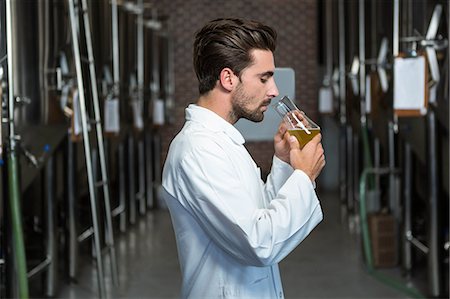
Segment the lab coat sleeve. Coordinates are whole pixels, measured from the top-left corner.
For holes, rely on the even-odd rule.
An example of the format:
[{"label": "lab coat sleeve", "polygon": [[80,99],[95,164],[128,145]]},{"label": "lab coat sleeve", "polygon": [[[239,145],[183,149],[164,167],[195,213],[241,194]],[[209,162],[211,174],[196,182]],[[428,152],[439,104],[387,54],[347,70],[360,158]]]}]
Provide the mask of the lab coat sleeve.
[{"label": "lab coat sleeve", "polygon": [[264,187],[265,193],[266,204],[269,204],[271,200],[275,197],[277,193],[294,171],[294,169],[287,163],[281,160],[275,156],[273,156],[272,167],[265,184],[262,180],[261,183]]},{"label": "lab coat sleeve", "polygon": [[[185,155],[177,170],[177,198],[181,198],[182,204],[187,206],[204,229],[217,245],[243,263],[255,266],[264,266],[278,263],[302,241],[322,219],[322,213],[320,205],[309,178],[301,171],[295,170],[280,188],[278,193],[265,209],[255,204],[263,198],[253,198],[246,185],[256,181],[238,174],[227,154],[218,144],[212,143],[204,147],[197,146]],[[262,189],[260,197],[264,193]]]}]

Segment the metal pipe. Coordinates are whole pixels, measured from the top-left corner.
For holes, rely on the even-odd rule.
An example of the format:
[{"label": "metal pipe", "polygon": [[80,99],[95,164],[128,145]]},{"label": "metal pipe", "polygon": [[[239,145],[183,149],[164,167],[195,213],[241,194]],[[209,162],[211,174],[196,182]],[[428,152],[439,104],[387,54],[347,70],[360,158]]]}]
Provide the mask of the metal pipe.
[{"label": "metal pipe", "polygon": [[112,42],[113,64],[113,81],[114,85],[113,90],[113,94],[118,97],[120,93],[120,68],[119,45],[119,41],[118,18],[118,11],[117,0],[111,0],[111,9],[112,19],[111,17],[112,25],[111,23],[112,29]]},{"label": "metal pipe", "polygon": [[76,184],[75,182],[76,178],[75,171],[76,159],[75,148],[74,144],[69,136],[67,139],[67,186],[68,208],[68,231],[69,239],[68,237],[69,271],[69,276],[71,279],[75,279],[77,275],[78,257],[77,225],[76,212],[75,214],[76,196]]},{"label": "metal pipe", "polygon": [[409,242],[425,254],[428,254],[429,252],[429,248],[424,244],[417,239],[413,237],[411,233],[406,236],[408,241]]},{"label": "metal pipe", "polygon": [[144,73],[144,33],[143,12],[143,0],[138,0],[138,6],[142,11],[137,16],[137,46],[136,44],[137,50],[137,76],[138,94],[138,98],[141,102],[143,99]]},{"label": "metal pipe", "polygon": [[340,90],[339,88],[340,96],[340,121],[341,125],[345,126],[347,122],[346,107],[346,61],[345,56],[346,52],[345,35],[345,13],[344,0],[339,0],[339,60],[339,82]]},{"label": "metal pipe", "polygon": [[325,77],[327,82],[324,82],[325,85],[331,85],[331,80],[333,69],[333,27],[332,20],[333,20],[332,16],[333,10],[332,6],[334,2],[332,1],[326,1],[325,4],[325,17],[326,39],[326,68]]},{"label": "metal pipe", "polygon": [[57,275],[57,262],[58,260],[56,256],[57,250],[57,243],[56,238],[57,234],[55,222],[54,195],[54,178],[55,180],[54,171],[54,158],[50,155],[46,163],[46,167],[45,172],[46,172],[47,194],[46,193],[47,201],[47,233],[46,237],[47,241],[46,243],[47,258],[50,262],[47,272],[46,289],[46,296],[51,297],[55,296],[56,291]]},{"label": "metal pipe", "polygon": [[347,124],[346,128],[347,132],[346,131],[346,136],[347,160],[346,158],[347,164],[347,207],[349,211],[353,211],[353,200],[352,200],[354,196],[353,179],[354,174],[353,169],[354,169],[353,164],[355,160],[354,161],[353,142],[353,130],[351,126]]},{"label": "metal pipe", "polygon": [[147,207],[149,208],[153,208],[154,206],[154,198],[153,193],[154,195],[153,173],[153,157],[152,142],[151,133],[147,132],[145,132],[145,148],[146,152],[145,154],[147,158],[146,161],[146,181]]},{"label": "metal pipe", "polygon": [[393,15],[393,57],[397,57],[399,53],[399,4],[400,6],[399,1],[401,0],[394,0]]},{"label": "metal pipe", "polygon": [[[393,214],[399,223],[402,216],[400,209],[400,205],[398,185],[399,185],[397,177],[393,173],[389,177],[389,203],[390,209]],[[391,120],[388,125],[388,151],[389,167],[394,168],[396,167],[395,135],[396,131],[395,129],[395,125]]]},{"label": "metal pipe", "polygon": [[[152,81],[150,84],[150,86],[152,98],[151,99],[153,103],[159,96],[160,90],[159,62],[160,63],[159,59],[158,34],[156,29],[155,28],[152,32],[152,56],[151,60],[152,64]],[[152,18],[153,20],[157,20],[157,12],[156,8],[152,8]]]},{"label": "metal pipe", "polygon": [[128,163],[129,195],[130,204],[129,205],[130,209],[130,213],[129,218],[130,224],[135,224],[136,220],[136,204],[135,181],[135,171],[134,162],[135,164],[134,155],[134,139],[132,134],[130,134],[128,138]]},{"label": "metal pipe", "polygon": [[47,256],[47,258],[32,269],[27,273],[27,277],[30,278],[34,277],[34,276],[48,268],[52,261],[51,257]]},{"label": "metal pipe", "polygon": [[428,129],[427,136],[427,147],[428,151],[427,155],[428,165],[429,204],[429,208],[428,243],[429,250],[428,263],[428,271],[430,294],[436,297],[440,296],[441,287],[439,265],[439,253],[440,249],[439,244],[439,215],[438,188],[437,159],[436,161],[437,153],[436,124],[435,113],[433,109],[429,109],[427,116]]},{"label": "metal pipe", "polygon": [[412,191],[412,165],[411,146],[409,143],[405,143],[404,150],[404,213],[403,228],[404,232],[403,237],[403,267],[405,271],[410,272],[412,268],[412,262],[411,245],[408,240],[408,236],[412,234],[412,222],[411,207],[412,197],[411,199]]},{"label": "metal pipe", "polygon": [[347,211],[346,206],[347,206],[346,202],[348,186],[347,181],[348,172],[347,157],[347,142],[346,127],[347,123],[346,112],[346,77],[345,54],[345,13],[344,0],[339,0],[338,5],[339,50],[339,104],[340,136],[340,168],[340,191],[341,213],[341,220],[344,220]]},{"label": "metal pipe", "polygon": [[365,76],[366,76],[365,62],[366,64],[365,45],[365,0],[359,0],[359,58],[361,62],[359,72],[360,78],[360,103],[361,123],[363,127],[366,122],[366,108],[365,99],[366,92],[365,88],[366,82]]},{"label": "metal pipe", "polygon": [[145,183],[145,156],[144,141],[144,134],[138,142],[138,162],[139,166],[138,173],[138,179],[139,189],[138,193],[139,205],[139,211],[141,215],[144,215],[146,211],[146,199],[145,190],[146,192]]},{"label": "metal pipe", "polygon": [[13,34],[12,4],[12,0],[6,0],[6,40],[8,72],[8,107],[9,129],[9,139],[8,164],[7,162],[8,170],[9,200],[11,215],[12,227],[14,246],[14,259],[16,268],[19,296],[21,298],[28,298],[29,294],[27,274],[26,256],[25,249],[22,222],[21,198],[20,196],[18,167],[15,128],[15,120],[14,113],[15,107],[14,84],[14,69],[15,53],[13,50]]},{"label": "metal pipe", "polygon": [[126,229],[126,202],[125,170],[125,157],[124,142],[126,142],[122,140],[118,146],[118,152],[119,158],[118,156],[119,178],[119,189],[120,203],[119,208],[120,206],[123,210],[124,211],[120,213],[120,231],[125,233]]},{"label": "metal pipe", "polygon": [[[381,148],[380,144],[380,140],[377,138],[375,138],[374,141],[374,168],[380,168],[381,166],[381,152],[380,148]],[[379,176],[375,176],[375,186],[374,186],[377,193],[378,198],[379,197],[380,191],[380,178]]]}]

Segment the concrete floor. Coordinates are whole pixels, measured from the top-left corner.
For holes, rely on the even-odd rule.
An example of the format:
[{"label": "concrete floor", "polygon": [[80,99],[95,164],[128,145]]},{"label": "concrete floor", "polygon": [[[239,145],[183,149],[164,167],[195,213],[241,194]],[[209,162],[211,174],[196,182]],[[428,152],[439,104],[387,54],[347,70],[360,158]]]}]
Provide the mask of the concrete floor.
[{"label": "concrete floor", "polygon": [[[324,194],[320,196],[324,212],[324,220],[301,245],[285,259],[280,265],[286,298],[410,298],[405,294],[379,281],[365,271],[360,249],[360,240],[348,231],[346,221],[342,224],[337,194]],[[112,287],[108,264],[105,265],[107,278],[107,293],[109,298],[178,298],[181,280],[178,265],[176,247],[169,214],[166,210],[150,211],[124,234],[116,234],[120,287]],[[85,263],[81,266],[78,283],[61,282],[57,298],[98,298],[95,264],[86,262],[90,259],[84,256]],[[390,274],[402,279],[393,269]]]}]

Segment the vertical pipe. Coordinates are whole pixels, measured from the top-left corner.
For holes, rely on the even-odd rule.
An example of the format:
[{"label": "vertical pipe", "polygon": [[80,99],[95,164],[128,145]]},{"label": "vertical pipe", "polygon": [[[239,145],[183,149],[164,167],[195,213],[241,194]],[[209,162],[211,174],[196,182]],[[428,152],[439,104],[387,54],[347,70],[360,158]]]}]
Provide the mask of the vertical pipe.
[{"label": "vertical pipe", "polygon": [[114,85],[113,90],[115,96],[119,96],[120,92],[119,83],[120,85],[120,69],[119,46],[119,42],[118,19],[118,13],[117,0],[111,0],[111,9],[112,19],[111,17],[112,25],[111,23],[112,31],[112,42],[113,64],[113,79]]},{"label": "vertical pipe", "polygon": [[69,238],[68,242],[69,266],[69,276],[71,280],[75,280],[77,275],[78,263],[78,259],[77,222],[75,210],[76,204],[76,191],[75,186],[76,174],[75,176],[76,163],[75,144],[69,137],[67,141],[67,176],[68,210],[68,224]]},{"label": "vertical pipe", "polygon": [[347,128],[346,136],[347,136],[346,140],[347,144],[346,143],[347,151],[347,203],[347,207],[351,213],[352,209],[353,211],[353,199],[354,195],[353,180],[354,174],[353,170],[354,170],[353,164],[355,160],[353,149],[353,130],[351,126],[352,125],[347,125],[346,130]]},{"label": "vertical pipe", "polygon": [[[151,91],[152,97],[152,101],[156,100],[159,96],[160,91],[160,87],[159,64],[159,47],[158,34],[156,29],[153,29],[152,34],[152,80],[150,88],[152,92]],[[152,13],[152,19],[156,21],[157,19],[157,10],[153,8]]]},{"label": "vertical pipe", "polygon": [[399,52],[399,5],[399,1],[401,0],[394,0],[393,15],[393,55],[394,57],[398,56]]},{"label": "vertical pipe", "polygon": [[411,145],[406,141],[404,148],[404,213],[404,219],[403,223],[404,233],[402,237],[403,245],[403,267],[405,271],[409,274],[412,268],[412,263],[411,244],[409,240],[412,236],[412,222],[411,209],[412,197],[411,199],[412,191],[412,168]]},{"label": "vertical pipe", "polygon": [[359,135],[355,134],[352,139],[353,143],[352,145],[353,147],[353,156],[352,158],[354,159],[353,164],[353,188],[354,188],[352,200],[352,206],[355,213],[355,217],[358,214],[357,207],[355,203],[355,199],[357,198],[359,189],[359,170],[361,169],[359,164],[360,152],[360,148],[359,143],[360,145]]},{"label": "vertical pipe", "polygon": [[359,0],[359,57],[361,62],[359,71],[360,79],[360,104],[361,122],[362,128],[366,123],[366,112],[365,97],[366,93],[365,89],[366,81],[365,77],[366,75],[366,70],[365,63],[366,65],[365,42],[365,0]]},{"label": "vertical pipe", "polygon": [[153,193],[154,195],[153,174],[153,158],[152,141],[152,137],[151,133],[147,132],[145,132],[145,148],[146,152],[145,154],[147,158],[146,161],[146,181],[147,207],[149,208],[153,208],[154,206],[154,198]]},{"label": "vertical pipe", "polygon": [[145,190],[146,192],[145,185],[145,155],[144,142],[145,134],[141,134],[141,138],[138,142],[138,161],[139,167],[138,172],[139,192],[138,190],[139,196],[139,211],[141,215],[144,215],[146,211],[146,199]]},{"label": "vertical pipe", "polygon": [[134,154],[134,139],[132,134],[130,134],[128,138],[128,167],[129,185],[129,189],[130,211],[129,220],[131,224],[135,224],[136,220],[136,204],[135,181],[135,170],[134,163],[135,165]]},{"label": "vertical pipe", "polygon": [[[140,104],[143,108],[148,105],[144,105],[144,36],[143,5],[143,0],[138,0],[138,7],[142,10],[137,16],[137,74],[138,96],[138,100]],[[141,215],[145,214],[146,205],[145,184],[145,164],[144,139],[144,134],[140,134],[140,139],[137,144],[138,156],[138,171],[138,185],[139,211]],[[145,120],[145,114],[144,117]]]},{"label": "vertical pipe", "polygon": [[14,82],[14,68],[15,54],[13,50],[13,45],[12,40],[13,34],[12,4],[12,0],[6,0],[6,38],[8,74],[8,107],[9,129],[9,143],[10,148],[8,154],[8,171],[9,199],[11,215],[13,239],[14,243],[14,256],[16,268],[19,296],[21,298],[29,298],[26,258],[22,222],[21,198],[20,194],[19,185],[18,167],[16,143],[14,109],[15,111]]},{"label": "vertical pipe", "polygon": [[161,135],[159,134],[155,134],[154,137],[154,163],[156,171],[155,174],[155,182],[156,180],[158,186],[160,186],[162,180],[161,179]]},{"label": "vertical pipe", "polygon": [[347,187],[348,189],[347,180],[348,172],[346,156],[347,155],[346,144],[346,127],[347,123],[346,112],[346,80],[345,41],[345,11],[344,0],[339,0],[338,5],[338,9],[339,17],[338,15],[339,41],[339,107],[340,125],[341,129],[340,146],[340,192],[341,210],[345,213],[346,200],[347,196]]},{"label": "vertical pipe", "polygon": [[47,159],[45,173],[46,171],[46,182],[47,186],[46,190],[47,204],[47,236],[46,234],[47,243],[46,241],[47,258],[50,262],[47,270],[46,291],[46,296],[51,297],[55,296],[56,291],[57,267],[57,263],[58,261],[56,253],[57,253],[57,249],[56,238],[57,234],[55,222],[55,214],[54,203],[55,199],[54,197],[55,193],[54,186],[54,158],[51,156]]},{"label": "vertical pipe", "polygon": [[138,0],[138,6],[141,10],[137,15],[137,54],[137,79],[138,91],[139,101],[143,100],[144,73],[144,35],[143,12],[143,0]]},{"label": "vertical pipe", "polygon": [[118,155],[119,177],[119,181],[120,205],[123,209],[120,214],[120,231],[125,233],[126,229],[126,211],[127,211],[125,202],[126,198],[125,174],[125,158],[124,141],[121,141],[119,145],[118,146]]},{"label": "vertical pipe", "polygon": [[[374,167],[375,169],[379,169],[381,167],[380,140],[377,138],[375,138],[374,143]],[[378,197],[380,193],[380,176],[376,174],[375,177],[375,188],[377,196],[377,200],[379,200]]]},{"label": "vertical pipe", "polygon": [[[448,46],[447,49],[447,58],[448,56],[447,63],[448,61],[447,70],[447,80],[448,78],[447,87],[447,100],[448,98],[450,103],[450,46]],[[450,23],[448,19],[450,19],[450,0],[447,1],[447,26],[448,26],[447,31],[447,39],[450,40]],[[448,111],[447,115],[449,116],[448,119],[448,128],[450,128],[450,105],[448,105]],[[450,168],[450,158],[449,160],[449,164],[447,166],[449,170]],[[449,182],[448,181],[450,187],[450,180]]]},{"label": "vertical pipe", "polygon": [[439,255],[440,248],[439,245],[439,212],[438,192],[437,159],[436,161],[437,153],[436,126],[435,112],[430,108],[427,114],[428,130],[427,147],[428,151],[427,155],[428,165],[429,204],[429,208],[428,243],[429,250],[428,263],[428,271],[430,294],[435,297],[440,296],[440,288]]},{"label": "vertical pipe", "polygon": [[[390,211],[398,221],[401,217],[399,209],[399,205],[397,197],[396,175],[394,173],[390,173],[389,178],[389,203]],[[388,161],[390,169],[394,170],[395,166],[395,136],[394,123],[390,120],[388,127]]]},{"label": "vertical pipe", "polygon": [[325,15],[326,45],[326,67],[325,74],[326,82],[323,83],[326,85],[331,85],[331,80],[333,69],[333,25],[332,21],[333,21],[332,15],[333,11],[333,1],[325,1]]}]

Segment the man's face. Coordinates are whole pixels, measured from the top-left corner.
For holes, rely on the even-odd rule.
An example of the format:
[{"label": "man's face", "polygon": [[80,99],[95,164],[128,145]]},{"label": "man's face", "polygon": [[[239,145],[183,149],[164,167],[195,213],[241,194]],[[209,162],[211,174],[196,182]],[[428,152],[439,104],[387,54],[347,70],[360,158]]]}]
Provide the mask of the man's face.
[{"label": "man's face", "polygon": [[255,49],[251,53],[253,56],[253,64],[249,66],[241,72],[241,79],[232,95],[232,113],[236,120],[243,118],[256,122],[262,121],[264,117],[264,113],[267,109],[273,97],[276,97],[279,93],[273,77],[275,68],[273,55],[272,51]]}]

